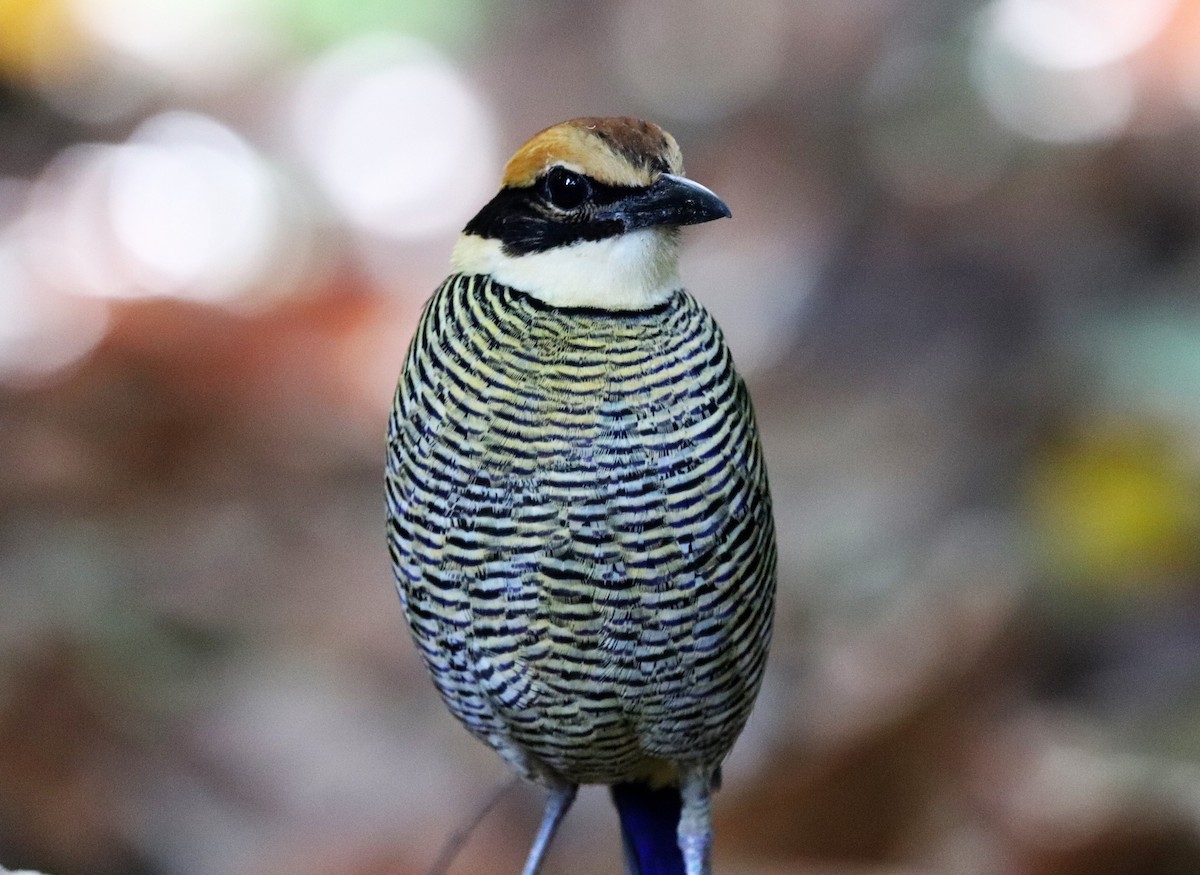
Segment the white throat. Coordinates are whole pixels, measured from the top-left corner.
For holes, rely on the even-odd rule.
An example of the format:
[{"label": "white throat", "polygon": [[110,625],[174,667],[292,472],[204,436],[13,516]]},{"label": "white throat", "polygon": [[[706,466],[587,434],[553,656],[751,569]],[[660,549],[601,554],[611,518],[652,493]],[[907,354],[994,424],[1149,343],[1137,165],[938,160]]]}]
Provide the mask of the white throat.
[{"label": "white throat", "polygon": [[645,309],[664,302],[681,286],[678,275],[678,236],[676,228],[641,229],[596,241],[582,241],[540,252],[523,255],[505,255],[500,241],[465,233],[460,236],[452,255],[453,270],[465,274],[488,274],[497,282],[527,293],[552,306],[561,307],[594,307],[613,310]]}]

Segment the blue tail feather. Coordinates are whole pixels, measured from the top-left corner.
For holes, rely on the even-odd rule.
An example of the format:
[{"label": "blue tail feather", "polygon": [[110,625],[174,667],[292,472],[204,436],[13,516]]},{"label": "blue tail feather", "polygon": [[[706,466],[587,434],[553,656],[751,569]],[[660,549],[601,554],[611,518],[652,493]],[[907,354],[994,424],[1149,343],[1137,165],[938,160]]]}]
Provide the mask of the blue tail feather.
[{"label": "blue tail feather", "polygon": [[681,810],[681,800],[679,788],[669,786],[655,789],[642,782],[618,783],[611,787],[611,794],[619,815],[629,875],[685,875],[684,862],[678,846],[677,831]]}]

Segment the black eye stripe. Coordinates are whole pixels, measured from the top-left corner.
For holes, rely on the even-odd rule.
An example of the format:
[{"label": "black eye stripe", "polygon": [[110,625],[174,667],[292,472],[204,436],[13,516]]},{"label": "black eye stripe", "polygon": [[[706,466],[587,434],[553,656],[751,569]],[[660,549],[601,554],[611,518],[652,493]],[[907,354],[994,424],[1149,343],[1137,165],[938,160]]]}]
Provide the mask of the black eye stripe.
[{"label": "black eye stripe", "polygon": [[623,222],[594,218],[603,208],[645,191],[645,187],[609,185],[579,174],[588,184],[591,197],[572,211],[554,207],[547,200],[545,186],[548,175],[525,187],[505,187],[463,228],[466,233],[501,241],[506,254],[515,255],[544,251],[584,240],[599,240],[625,232]]}]

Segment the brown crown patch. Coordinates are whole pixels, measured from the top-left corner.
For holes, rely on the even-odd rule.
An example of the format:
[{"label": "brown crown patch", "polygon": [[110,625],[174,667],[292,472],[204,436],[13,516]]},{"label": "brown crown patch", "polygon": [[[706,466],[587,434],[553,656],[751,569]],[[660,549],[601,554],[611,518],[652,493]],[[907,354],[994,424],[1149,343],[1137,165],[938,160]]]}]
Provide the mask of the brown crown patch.
[{"label": "brown crown patch", "polygon": [[550,166],[561,165],[607,184],[627,186],[648,186],[662,173],[682,174],[681,152],[673,137],[655,124],[638,119],[626,118],[579,118],[555,125],[540,132],[524,144],[509,161],[505,169],[503,183],[507,187],[530,186]]}]

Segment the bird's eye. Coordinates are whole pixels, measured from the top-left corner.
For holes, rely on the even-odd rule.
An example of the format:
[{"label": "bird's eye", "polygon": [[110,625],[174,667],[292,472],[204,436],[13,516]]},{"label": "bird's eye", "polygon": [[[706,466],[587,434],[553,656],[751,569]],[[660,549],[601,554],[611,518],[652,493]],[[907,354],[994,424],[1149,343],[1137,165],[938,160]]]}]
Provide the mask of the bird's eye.
[{"label": "bird's eye", "polygon": [[569,210],[581,206],[591,195],[591,186],[586,177],[561,167],[553,167],[546,176],[543,185],[546,198],[550,204],[560,209]]}]

